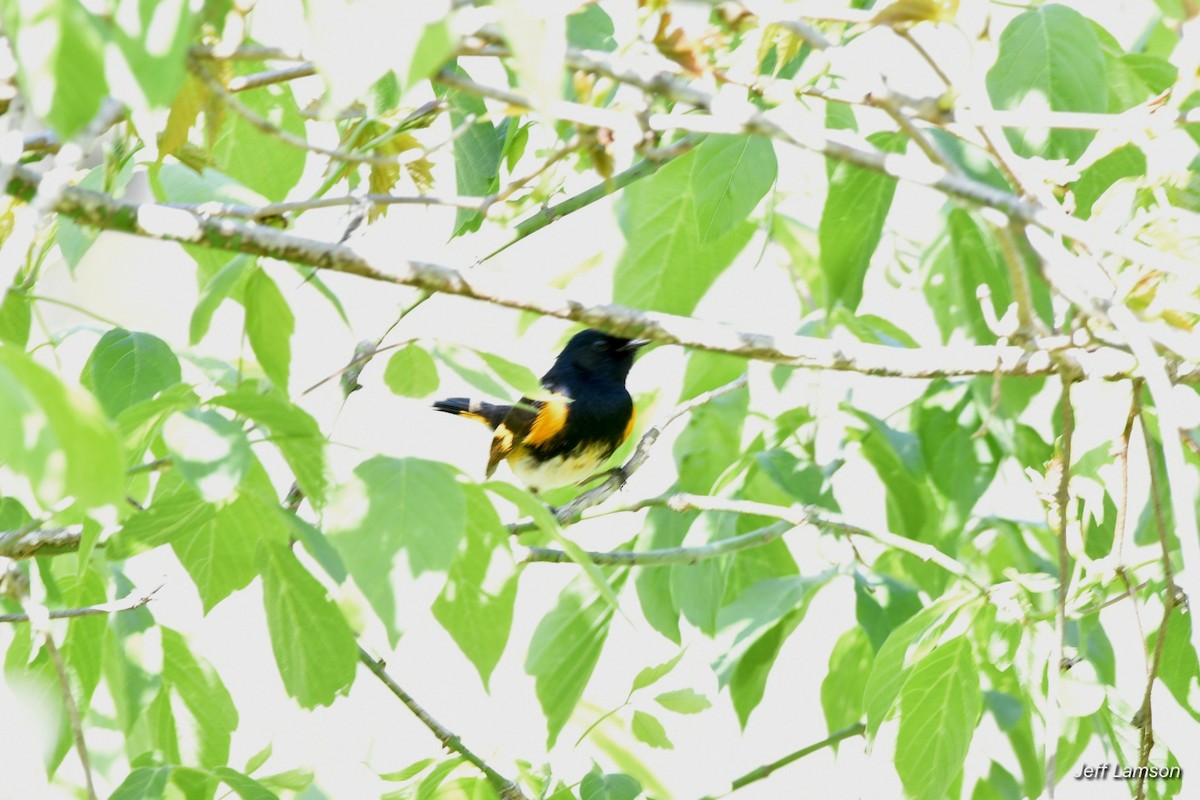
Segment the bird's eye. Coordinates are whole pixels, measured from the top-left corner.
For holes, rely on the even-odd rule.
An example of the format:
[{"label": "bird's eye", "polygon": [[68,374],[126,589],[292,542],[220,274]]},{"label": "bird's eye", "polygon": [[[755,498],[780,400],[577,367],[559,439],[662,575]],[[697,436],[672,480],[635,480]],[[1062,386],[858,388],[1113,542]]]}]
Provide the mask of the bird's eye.
[{"label": "bird's eye", "polygon": [[594,342],[592,346],[594,350],[600,352],[604,352],[607,348],[607,344],[604,340]]}]

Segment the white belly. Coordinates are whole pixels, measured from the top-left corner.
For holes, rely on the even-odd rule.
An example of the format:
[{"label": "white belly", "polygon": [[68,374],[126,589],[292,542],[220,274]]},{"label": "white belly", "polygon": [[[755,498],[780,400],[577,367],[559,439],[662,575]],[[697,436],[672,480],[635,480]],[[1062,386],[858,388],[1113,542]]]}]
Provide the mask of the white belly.
[{"label": "white belly", "polygon": [[583,451],[577,451],[566,456],[561,456],[539,463],[527,454],[509,461],[510,466],[515,476],[535,493],[564,486],[577,484],[597,473],[609,456],[598,448],[590,448]]}]

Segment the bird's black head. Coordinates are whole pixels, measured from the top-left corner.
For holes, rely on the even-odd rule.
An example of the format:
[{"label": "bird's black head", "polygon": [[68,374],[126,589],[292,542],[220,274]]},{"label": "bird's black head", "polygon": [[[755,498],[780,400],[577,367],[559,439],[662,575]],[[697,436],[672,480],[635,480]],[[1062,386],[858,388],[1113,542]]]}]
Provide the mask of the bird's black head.
[{"label": "bird's black head", "polygon": [[616,381],[622,385],[631,370],[637,350],[650,342],[646,340],[633,340],[610,335],[594,329],[590,329],[579,332],[571,338],[557,359],[547,378],[568,369],[589,376]]}]

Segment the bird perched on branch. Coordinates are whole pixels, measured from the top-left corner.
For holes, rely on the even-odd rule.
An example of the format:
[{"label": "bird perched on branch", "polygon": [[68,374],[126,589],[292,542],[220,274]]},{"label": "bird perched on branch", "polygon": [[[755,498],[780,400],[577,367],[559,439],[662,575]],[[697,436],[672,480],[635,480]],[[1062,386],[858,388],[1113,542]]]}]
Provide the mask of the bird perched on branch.
[{"label": "bird perched on branch", "polygon": [[433,403],[434,409],[480,421],[494,431],[486,473],[490,477],[502,459],[507,460],[515,475],[534,492],[580,483],[594,475],[634,429],[635,407],[624,384],[638,349],[650,342],[616,337],[590,328],[573,336],[540,382],[547,395],[539,399],[524,397],[515,405],[496,404],[465,398],[450,398]]}]

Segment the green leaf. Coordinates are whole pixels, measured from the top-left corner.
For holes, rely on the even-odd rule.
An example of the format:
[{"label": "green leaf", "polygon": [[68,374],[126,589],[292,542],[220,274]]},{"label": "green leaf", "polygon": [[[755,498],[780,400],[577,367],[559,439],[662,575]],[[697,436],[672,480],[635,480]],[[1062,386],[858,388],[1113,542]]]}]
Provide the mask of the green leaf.
[{"label": "green leaf", "polygon": [[118,97],[137,111],[166,108],[171,105],[183,84],[186,73],[186,49],[192,42],[196,26],[191,4],[186,0],[166,0],[150,3],[139,0],[119,0],[113,20],[118,23],[111,28],[113,38],[137,82],[140,93],[126,85],[114,86]]},{"label": "green leaf", "polygon": [[955,609],[960,601],[947,596],[920,611],[891,633],[875,657],[864,691],[863,701],[867,718],[867,735],[873,737],[882,723],[890,714],[911,667],[907,657],[911,647],[922,640],[929,631]]},{"label": "green leaf", "polygon": [[614,302],[640,308],[688,315],[714,282],[746,245],[754,231],[753,224],[742,223],[721,238],[706,242],[699,222],[694,184],[706,177],[697,174],[698,152],[694,150],[675,159],[653,174],[630,185],[618,199],[618,215],[626,244],[614,272]]},{"label": "green leaf", "polygon": [[[613,615],[613,607],[601,597],[585,598],[573,584],[561,593],[555,606],[539,623],[531,639],[525,663],[525,672],[534,677],[537,697],[547,720],[548,733],[547,748],[552,747],[582,695],[599,658]],[[622,570],[612,581],[619,588],[628,573]]]},{"label": "green leaf", "polygon": [[162,435],[173,464],[206,501],[215,502],[227,499],[235,492],[249,470],[252,456],[248,439],[241,425],[214,411],[193,411],[176,412],[169,417],[163,427]]},{"label": "green leaf", "polygon": [[273,744],[269,741],[266,746],[248,759],[242,771],[244,774],[251,775],[256,771],[269,759],[273,753]]},{"label": "green leaf", "polygon": [[304,792],[312,783],[314,779],[313,771],[300,768],[273,774],[259,778],[259,782],[268,788],[282,791],[287,790],[295,792]]},{"label": "green leaf", "polygon": [[189,326],[189,342],[193,347],[202,340],[209,330],[214,313],[224,300],[234,294],[247,274],[248,269],[255,266],[253,258],[243,254],[236,255],[207,282],[192,313]]},{"label": "green leaf", "polygon": [[[708,559],[695,564],[678,565],[670,569],[670,586],[673,598],[686,619],[710,637],[716,633],[719,612],[724,600],[727,559]],[[736,532],[736,517],[732,513],[702,513],[699,518],[690,528],[684,541],[685,546],[700,546],[732,537]]]},{"label": "green leaf", "polygon": [[411,779],[434,763],[435,759],[431,757],[419,760],[400,770],[379,775],[379,779],[391,782],[402,782]]},{"label": "green leaf", "polygon": [[328,597],[324,588],[299,562],[286,544],[268,542],[263,545],[260,558],[263,581],[264,603],[272,646],[281,677],[288,694],[306,708],[331,704],[338,694],[346,694],[355,677],[357,653],[354,635],[336,604]]},{"label": "green leaf", "polygon": [[245,287],[246,332],[253,351],[267,376],[283,391],[287,392],[291,358],[290,340],[295,329],[295,321],[291,310],[275,283],[261,267],[252,272],[247,279]]},{"label": "green leaf", "polygon": [[109,797],[109,800],[162,800],[166,795],[167,783],[172,771],[172,767],[144,767],[132,770],[126,778]]},{"label": "green leaf", "polygon": [[720,686],[729,685],[740,724],[744,728],[750,714],[761,701],[768,676],[783,643],[801,622],[816,591],[828,581],[829,573],[809,578],[789,577],[764,580],[748,588],[733,602],[721,609],[718,621],[722,654],[713,664]]},{"label": "green leaf", "polygon": [[403,86],[405,91],[435,74],[454,52],[456,43],[447,20],[438,20],[425,26],[412,49],[412,58],[401,77]]},{"label": "green leaf", "polygon": [[535,373],[522,365],[513,362],[492,353],[477,350],[476,352],[492,371],[496,373],[500,379],[526,397],[536,398],[546,393]]},{"label": "green leaf", "polygon": [[588,4],[566,18],[566,34],[568,43],[573,47],[585,50],[592,50],[606,52],[613,52],[617,46],[614,36],[614,26],[611,18],[598,4]]},{"label": "green leaf", "polygon": [[[622,773],[613,773],[603,774],[598,765],[594,765],[592,770],[582,779],[579,788],[579,800],[635,800],[642,795],[642,785],[630,775]],[[550,800],[560,800],[557,792]],[[568,791],[567,797],[571,796]]]},{"label": "green leaf", "polygon": [[931,529],[936,513],[936,503],[924,479],[925,470],[919,440],[914,435],[891,428],[884,422],[864,412],[850,409],[851,413],[868,423],[869,428],[861,434],[862,453],[876,470],[887,489],[887,516],[889,528],[909,538],[924,540],[932,533]]},{"label": "green leaf", "polygon": [[959,318],[957,328],[966,332],[978,343],[994,343],[996,339],[986,322],[977,293],[978,287],[985,286],[989,289],[994,319],[1002,318],[1012,302],[1009,277],[999,247],[991,231],[966,210],[956,207],[949,212],[947,225],[953,257],[953,269],[945,276],[955,297],[954,310]]},{"label": "green leaf", "polygon": [[114,418],[128,407],[152,397],[157,393],[180,382],[181,372],[179,361],[166,342],[150,334],[117,328],[106,332],[97,343],[84,367],[81,382],[94,393],[108,416]]},{"label": "green leaf", "polygon": [[269,440],[283,455],[306,498],[317,508],[323,506],[329,482],[327,471],[326,440],[317,423],[307,412],[295,405],[281,391],[257,392],[244,389],[212,398],[210,403],[226,408],[252,420],[269,433]]},{"label": "green leaf", "polygon": [[433,614],[475,666],[485,687],[506,646],[511,628],[517,589],[517,571],[509,546],[509,535],[486,494],[476,486],[463,486],[467,509],[465,546],[449,569],[445,585],[432,607]]},{"label": "green leaf", "polygon": [[[501,140],[495,127],[487,121],[476,121],[454,139],[453,148],[457,193],[463,196],[484,198],[498,190],[501,158]],[[452,127],[457,131],[464,126],[469,118],[483,119],[488,112],[483,100],[458,90],[445,91],[435,86],[440,96],[448,97]],[[484,217],[476,210],[459,208],[456,214],[454,236],[479,230]],[[462,78],[471,78],[461,67],[454,65],[446,70]]]},{"label": "green leaf", "polygon": [[1145,176],[1147,167],[1146,156],[1137,146],[1130,144],[1119,148],[1099,159],[1088,167],[1072,185],[1071,189],[1075,199],[1075,215],[1085,219],[1090,217],[1095,203],[1117,181],[1125,178]]},{"label": "green leaf", "polygon": [[280,507],[243,492],[232,502],[222,507],[206,523],[186,532],[171,542],[172,548],[195,583],[206,614],[230,594],[245,587],[257,576],[256,557],[259,544],[265,541],[288,542],[289,530]]},{"label": "green leaf", "polygon": [[0,341],[14,346],[23,349],[27,346],[31,327],[32,317],[31,301],[21,292],[16,291],[11,288],[5,291],[4,298],[0,306]]},{"label": "green leaf", "polygon": [[746,372],[747,364],[745,359],[733,355],[696,350],[689,355],[679,400],[685,401],[705,392],[710,391],[731,382]]},{"label": "green leaf", "polygon": [[[651,627],[676,644],[681,640],[678,622],[680,612],[671,588],[671,569],[640,569],[635,576],[635,586],[643,615]],[[649,510],[637,543],[637,549],[653,549],[680,546],[696,516],[695,512],[682,514],[664,507],[654,507]]]},{"label": "green leaf", "polygon": [[[896,178],[839,160],[832,163],[829,186],[818,229],[821,269],[826,281],[828,295],[822,299],[827,310],[839,301],[851,310],[857,309],[863,293],[863,283],[872,257],[879,243],[896,188]],[[884,152],[895,153],[903,152],[907,139],[899,133],[881,132],[866,137],[870,143]]]},{"label": "green leaf", "polygon": [[744,221],[774,184],[777,174],[777,163],[772,142],[767,137],[748,136],[709,136],[697,148],[695,164],[691,174],[691,191],[693,195],[700,239],[704,243],[716,241],[732,231]]},{"label": "green leaf", "polygon": [[861,720],[864,712],[864,693],[875,652],[863,628],[856,627],[848,630],[839,638],[829,657],[829,668],[821,684],[820,697],[827,728],[831,733]]},{"label": "green leaf", "polygon": [[[1108,102],[1103,55],[1092,25],[1077,11],[1059,4],[1045,4],[1022,13],[1008,24],[1001,35],[997,60],[986,79],[988,93],[995,108],[1005,110],[1089,112],[1105,112]],[[1010,144],[1019,155],[1073,161],[1081,155],[1095,135],[1094,131],[1022,127],[1005,129]]]},{"label": "green leaf", "polygon": [[867,635],[873,650],[878,651],[892,631],[923,607],[917,592],[899,580],[886,575],[870,579],[856,571],[855,577],[856,618],[861,628]]},{"label": "green leaf", "polygon": [[589,559],[581,547],[572,540],[564,536],[560,525],[555,517],[545,505],[530,493],[513,485],[495,481],[483,485],[486,489],[499,495],[516,506],[523,513],[532,517],[538,528],[549,536],[583,571],[585,576],[597,590],[600,596],[615,610],[620,607],[615,590],[608,583],[603,571]]},{"label": "green leaf", "polygon": [[224,766],[214,768],[213,773],[239,797],[243,800],[278,800],[278,796],[260,783],[246,775]]},{"label": "green leaf", "polygon": [[389,360],[384,373],[384,383],[397,395],[408,397],[426,397],[437,389],[439,382],[436,365],[427,351],[415,344],[409,344],[395,352]]},{"label": "green leaf", "polygon": [[351,575],[387,628],[394,644],[398,637],[393,571],[395,559],[401,550],[407,553],[409,569],[418,575],[426,571],[445,571],[454,562],[467,520],[466,500],[454,470],[445,464],[413,458],[401,459],[375,457],[358,465],[351,480],[335,488],[325,512],[325,528]]},{"label": "green leaf", "polygon": [[96,16],[80,0],[23,0],[3,4],[2,21],[15,55],[18,83],[33,115],[47,121],[65,142],[69,140],[92,120],[100,108],[102,100],[109,92],[105,77],[103,34]]},{"label": "green leaf", "polygon": [[80,389],[69,387],[19,349],[9,345],[0,345],[0,462],[13,472],[26,478],[32,491],[47,508],[58,505],[63,498],[73,496],[82,508],[122,502],[124,496],[124,465],[117,436],[93,397]]},{"label": "green leaf", "polygon": [[199,748],[198,759],[204,766],[219,766],[227,763],[232,732],[238,727],[239,717],[233,700],[217,673],[210,664],[192,653],[185,639],[177,632],[164,626],[161,630],[163,653],[163,678],[183,702],[195,722]]},{"label": "green leaf", "polygon": [[[1197,692],[1197,683],[1200,676],[1200,661],[1191,643],[1190,635],[1193,622],[1189,608],[1177,608],[1169,615],[1163,646],[1158,676],[1178,703],[1196,720],[1200,722],[1200,710],[1194,700]],[[1156,644],[1158,633],[1147,636],[1147,652],[1153,652]]]},{"label": "green leaf", "polygon": [[655,666],[642,668],[635,678],[630,693],[634,692],[652,685],[672,671],[682,658],[685,651],[680,650],[676,655],[667,661]]},{"label": "green leaf", "polygon": [[[228,119],[213,145],[211,153],[218,170],[272,202],[283,201],[299,180],[305,165],[305,151],[281,140],[278,136],[260,130],[238,114],[228,113]],[[307,139],[304,121],[290,87],[285,83],[277,83],[239,94],[237,99],[251,111],[285,132],[301,139]],[[252,62],[236,62],[238,74],[248,74],[261,68]]]},{"label": "green leaf", "polygon": [[919,799],[945,797],[951,783],[961,771],[982,707],[979,679],[970,642],[964,637],[958,637],[940,645],[914,667],[904,685],[900,700],[900,723],[896,746],[895,765],[909,796]]},{"label": "green leaf", "polygon": [[654,716],[642,711],[635,711],[631,723],[631,729],[635,738],[652,747],[660,749],[675,749],[673,745],[667,736],[664,728],[659,720]]},{"label": "green leaf", "polygon": [[711,703],[708,698],[692,689],[686,688],[662,693],[655,697],[656,702],[668,710],[682,714],[692,714],[701,712],[711,707]]},{"label": "green leaf", "polygon": [[120,531],[106,542],[105,556],[112,560],[121,560],[148,549],[174,541],[207,524],[216,515],[216,506],[202,501],[178,473],[173,471],[161,478],[155,490],[153,502],[143,510],[138,511],[126,519]]},{"label": "green leaf", "polygon": [[466,760],[461,757],[455,757],[440,763],[425,777],[421,781],[416,794],[416,800],[431,800],[436,796],[440,796],[438,790],[448,776]]}]

